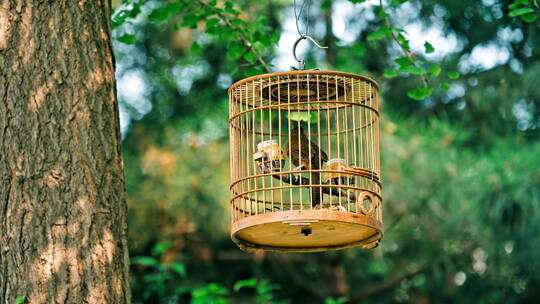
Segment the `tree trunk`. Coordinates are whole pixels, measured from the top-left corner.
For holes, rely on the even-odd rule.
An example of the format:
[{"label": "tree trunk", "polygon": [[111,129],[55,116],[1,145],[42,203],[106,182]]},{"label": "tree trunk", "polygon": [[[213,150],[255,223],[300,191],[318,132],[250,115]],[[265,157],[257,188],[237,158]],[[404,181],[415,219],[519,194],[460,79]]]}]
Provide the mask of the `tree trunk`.
[{"label": "tree trunk", "polygon": [[337,61],[337,51],[336,38],[333,33],[333,23],[332,12],[333,0],[324,0],[323,5],[323,14],[325,23],[326,31],[324,38],[324,45],[328,47],[325,51],[326,51],[326,62],[329,68],[335,68]]},{"label": "tree trunk", "polygon": [[115,90],[114,67],[110,23],[110,0],[76,1],[2,0],[0,4],[0,270],[0,304],[14,304],[17,297],[26,297],[28,303],[130,303],[125,192],[120,146],[118,110]]}]

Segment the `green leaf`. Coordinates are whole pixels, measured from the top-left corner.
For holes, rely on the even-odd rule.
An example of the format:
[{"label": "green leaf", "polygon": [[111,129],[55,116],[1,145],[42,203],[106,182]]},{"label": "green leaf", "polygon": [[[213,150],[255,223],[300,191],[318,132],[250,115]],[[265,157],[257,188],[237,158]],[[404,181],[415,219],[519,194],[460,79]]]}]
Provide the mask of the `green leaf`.
[{"label": "green leaf", "polygon": [[158,267],[159,265],[159,263],[155,258],[147,256],[140,256],[138,257],[134,257],[132,260],[132,264],[138,264],[148,266]]},{"label": "green leaf", "polygon": [[404,72],[416,75],[425,75],[426,73],[426,72],[423,68],[415,66],[409,65],[411,66],[406,66],[402,68],[400,68],[400,72]]},{"label": "green leaf", "polygon": [[529,0],[517,0],[515,1],[507,7],[511,10],[513,10],[518,8],[522,5],[528,6],[529,4]]},{"label": "green leaf", "polygon": [[240,12],[234,9],[234,7],[233,3],[228,1],[228,2],[225,3],[225,6],[224,11],[230,14],[237,15],[241,14],[240,13]]},{"label": "green leaf", "polygon": [[428,42],[426,41],[424,45],[425,49],[425,53],[429,54],[434,52],[435,50],[433,46]]},{"label": "green leaf", "polygon": [[355,3],[363,3],[367,1],[368,0],[350,0],[350,2]]},{"label": "green leaf", "polygon": [[441,73],[441,68],[440,66],[436,64],[432,64],[430,67],[429,74],[436,77]]},{"label": "green leaf", "polygon": [[191,53],[195,55],[200,53],[202,50],[202,48],[198,43],[194,42],[191,47]]},{"label": "green leaf", "polygon": [[522,15],[521,18],[524,21],[530,23],[535,21],[538,17],[538,15],[534,13],[530,13],[528,14]]},{"label": "green leaf", "polygon": [[383,76],[387,78],[392,78],[396,77],[399,73],[397,70],[393,69],[390,69],[385,72],[384,72]]},{"label": "green leaf", "polygon": [[172,15],[182,10],[183,7],[181,3],[177,2],[173,2],[168,4],[168,5],[164,7],[160,7],[155,9],[150,13],[148,17],[150,21],[157,23],[161,23],[166,21],[169,20]]},{"label": "green leaf", "polygon": [[245,25],[246,23],[246,22],[240,19],[236,18],[231,21],[231,24],[235,27],[241,27]]},{"label": "green leaf", "polygon": [[523,15],[534,12],[534,9],[533,9],[529,7],[522,7],[524,8],[520,8],[512,10],[508,15],[510,17],[514,17]]},{"label": "green leaf", "polygon": [[382,27],[376,31],[371,33],[367,36],[367,40],[370,41],[383,38],[390,37],[391,35],[391,30],[386,27]]},{"label": "green leaf", "polygon": [[281,35],[280,31],[274,31],[271,36],[271,40],[273,44],[274,44],[278,43],[281,37]]},{"label": "green leaf", "polygon": [[248,62],[248,63],[253,64],[257,61],[257,57],[251,52],[247,52],[249,53],[245,54],[243,58]]},{"label": "green leaf", "polygon": [[177,287],[175,288],[173,293],[176,295],[182,295],[190,292],[191,290],[189,288],[183,287]]},{"label": "green leaf", "polygon": [[400,67],[401,68],[412,65],[414,63],[407,57],[402,57],[394,60]]},{"label": "green leaf", "polygon": [[380,6],[376,6],[375,9],[376,13],[378,17],[378,18],[383,20],[389,16],[389,14],[384,11]]},{"label": "green leaf", "polygon": [[412,90],[408,91],[407,95],[411,98],[417,100],[422,100],[430,96],[433,92],[433,87],[428,86],[424,86],[422,85]]},{"label": "green leaf", "polygon": [[[271,110],[265,109],[267,110],[263,110],[262,113],[260,111],[255,114],[255,119],[259,121],[269,121],[271,120],[270,118],[272,117],[272,120],[279,117],[279,111],[275,110]],[[260,71],[256,69],[254,69],[256,72],[256,74],[260,73]]]},{"label": "green leaf", "polygon": [[325,304],[344,304],[348,301],[346,297],[342,297],[338,298],[335,298],[337,299],[331,298],[326,298],[325,300]]},{"label": "green leaf", "polygon": [[162,7],[154,9],[151,13],[150,13],[148,17],[150,21],[157,23],[159,23],[167,21],[171,15],[169,13],[167,7]]},{"label": "green leaf", "polygon": [[167,241],[165,242],[161,242],[156,244],[152,250],[152,254],[155,255],[160,255],[162,254],[172,247],[173,247],[174,243],[171,241]]},{"label": "green leaf", "polygon": [[448,72],[447,74],[448,78],[453,79],[454,79],[454,80],[459,78],[460,77],[460,73],[458,72]]},{"label": "green leaf", "polygon": [[448,82],[442,82],[441,85],[441,90],[445,91],[445,92],[449,90],[451,86]]},{"label": "green leaf", "polygon": [[254,68],[250,68],[252,69],[248,69],[245,73],[245,75],[249,77],[252,76],[259,75],[261,73],[258,69]]},{"label": "green leaf", "polygon": [[317,112],[313,112],[301,111],[302,112],[294,111],[289,112],[291,113],[286,112],[286,117],[292,120],[297,121],[303,121],[311,123],[316,123],[317,121]]},{"label": "green leaf", "polygon": [[263,52],[266,48],[265,45],[264,45],[259,41],[255,41],[253,44],[253,48],[259,52]]},{"label": "green leaf", "polygon": [[219,24],[220,20],[215,18],[211,18],[206,21],[206,25],[207,29],[210,28],[211,28]]},{"label": "green leaf", "polygon": [[174,263],[169,267],[173,270],[179,275],[182,277],[185,277],[187,274],[187,272],[184,264],[180,263]]},{"label": "green leaf", "polygon": [[20,296],[15,299],[15,304],[23,304],[27,302],[27,297],[25,296]]},{"label": "green leaf", "polygon": [[230,44],[228,48],[227,57],[228,59],[232,60],[236,60],[240,58],[242,56],[246,49],[244,46],[237,44]]},{"label": "green leaf", "polygon": [[121,42],[125,44],[132,44],[136,43],[136,36],[132,34],[125,34],[122,36],[117,38],[117,41]]},{"label": "green leaf", "polygon": [[235,292],[239,291],[242,287],[254,288],[256,287],[258,282],[256,278],[251,278],[249,279],[241,280],[235,283],[233,287],[233,289]]},{"label": "green leaf", "polygon": [[194,14],[189,14],[185,16],[184,15],[183,25],[191,28],[195,28],[200,20],[200,17]]}]

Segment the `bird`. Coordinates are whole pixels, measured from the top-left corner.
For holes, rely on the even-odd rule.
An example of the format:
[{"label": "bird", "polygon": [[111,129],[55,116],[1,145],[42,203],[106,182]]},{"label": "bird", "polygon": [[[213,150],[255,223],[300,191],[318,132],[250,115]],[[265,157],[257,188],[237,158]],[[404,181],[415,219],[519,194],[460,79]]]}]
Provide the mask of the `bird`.
[{"label": "bird", "polygon": [[[296,167],[294,170],[302,169],[303,168],[307,170],[316,170],[320,169],[320,165],[328,160],[327,154],[315,144],[309,140],[307,136],[306,136],[302,127],[296,126],[292,130],[289,135],[289,139],[286,150],[286,155],[290,155],[290,161]],[[311,187],[311,203],[313,208],[320,204],[320,199],[321,187]],[[310,172],[310,185],[321,185],[320,172]]]}]

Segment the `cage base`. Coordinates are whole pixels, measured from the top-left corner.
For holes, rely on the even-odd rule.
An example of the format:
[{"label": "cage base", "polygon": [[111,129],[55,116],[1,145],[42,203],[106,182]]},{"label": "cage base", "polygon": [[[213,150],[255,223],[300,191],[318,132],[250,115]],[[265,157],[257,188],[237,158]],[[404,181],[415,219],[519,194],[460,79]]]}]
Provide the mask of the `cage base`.
[{"label": "cage base", "polygon": [[242,250],[249,251],[260,250],[298,252],[313,252],[343,249],[360,246],[367,248],[376,247],[382,237],[382,223],[370,217],[355,213],[327,210],[321,210],[303,210],[281,211],[255,215],[241,219],[233,223],[231,231],[231,238]]}]

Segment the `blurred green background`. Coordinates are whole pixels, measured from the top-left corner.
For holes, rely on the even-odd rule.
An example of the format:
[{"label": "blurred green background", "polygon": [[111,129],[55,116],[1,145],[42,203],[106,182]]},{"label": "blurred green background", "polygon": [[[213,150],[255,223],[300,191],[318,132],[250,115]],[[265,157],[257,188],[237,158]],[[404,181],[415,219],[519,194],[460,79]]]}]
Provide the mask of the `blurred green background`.
[{"label": "blurred green background", "polygon": [[[241,39],[246,37],[273,71],[286,71],[295,63],[289,50],[297,37],[292,0],[246,1],[114,1],[113,21],[129,215],[129,240],[131,257],[134,303],[534,303],[540,298],[540,51],[540,22],[534,17],[509,17],[512,1],[483,0],[479,1],[383,1],[387,15],[381,14],[380,1],[314,0],[305,7],[299,24],[303,31],[309,23],[309,33],[329,48],[323,51],[303,42],[299,54],[307,60],[307,67],[343,71],[372,77],[381,85],[382,173],[385,235],[378,249],[351,249],[335,252],[304,254],[256,252],[242,253],[229,238],[229,205],[228,86],[247,76],[265,72]],[[406,31],[411,57],[423,66],[438,65],[443,71],[426,76],[434,94],[422,100],[410,99],[407,92],[422,84],[420,76],[404,73],[383,76],[386,70],[400,68],[394,60],[404,56],[398,44],[388,37],[369,40],[367,36],[385,26],[385,19]],[[537,1],[517,1],[521,10],[522,16],[538,15]],[[432,52],[424,44],[427,40],[435,48]],[[233,23],[226,25],[220,14]]]}]

